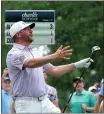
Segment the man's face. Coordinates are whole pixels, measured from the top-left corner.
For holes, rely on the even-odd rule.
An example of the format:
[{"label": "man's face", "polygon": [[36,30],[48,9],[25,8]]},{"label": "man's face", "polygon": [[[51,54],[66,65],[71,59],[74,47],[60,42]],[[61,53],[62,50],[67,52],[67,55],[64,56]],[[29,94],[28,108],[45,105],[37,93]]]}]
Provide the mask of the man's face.
[{"label": "man's face", "polygon": [[2,82],[2,87],[5,91],[9,92],[10,90],[10,85],[11,87],[10,82],[10,80],[5,80],[7,81]]},{"label": "man's face", "polygon": [[29,27],[27,27],[25,28],[19,32],[20,36],[23,40],[31,43],[33,40],[33,36],[32,32],[33,32],[31,28]]},{"label": "man's face", "polygon": [[78,86],[77,84],[77,88],[76,86],[76,85],[78,81],[77,81],[73,83],[74,88],[75,86],[77,91],[81,91],[84,87],[84,82],[83,81],[79,81]]}]

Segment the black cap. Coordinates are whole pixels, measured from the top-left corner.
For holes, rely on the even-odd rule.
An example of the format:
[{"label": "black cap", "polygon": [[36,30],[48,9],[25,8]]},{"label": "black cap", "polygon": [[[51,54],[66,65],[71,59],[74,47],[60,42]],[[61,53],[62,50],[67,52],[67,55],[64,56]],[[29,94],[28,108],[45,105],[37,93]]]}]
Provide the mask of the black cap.
[{"label": "black cap", "polygon": [[80,77],[76,77],[73,79],[73,83],[79,81],[85,82],[83,81],[85,80],[81,77],[80,79]]},{"label": "black cap", "polygon": [[31,29],[35,27],[35,23],[30,24],[29,26]]}]

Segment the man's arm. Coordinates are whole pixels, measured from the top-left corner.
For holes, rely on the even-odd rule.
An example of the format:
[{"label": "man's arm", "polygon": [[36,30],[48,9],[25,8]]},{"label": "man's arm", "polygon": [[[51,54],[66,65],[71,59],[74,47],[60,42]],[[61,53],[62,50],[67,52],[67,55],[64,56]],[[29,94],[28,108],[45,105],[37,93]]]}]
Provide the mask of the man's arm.
[{"label": "man's arm", "polygon": [[53,100],[52,102],[55,106],[59,108],[58,101],[57,100]]},{"label": "man's arm", "polygon": [[103,100],[100,105],[99,112],[100,113],[104,113],[104,100]]},{"label": "man's arm", "polygon": [[46,73],[51,75],[54,76],[60,76],[65,74],[77,68],[75,66],[74,64],[67,64],[67,65],[53,66],[52,66],[44,72],[46,72]]},{"label": "man's arm", "polygon": [[84,104],[82,104],[82,109],[83,107],[84,112],[94,112],[95,107],[88,107]]},{"label": "man's arm", "polygon": [[63,48],[63,46],[60,46],[57,51],[53,54],[41,57],[30,59],[26,59],[24,62],[24,67],[31,68],[39,67],[44,65],[50,62],[57,60],[65,60],[69,59],[68,56],[72,55],[72,49],[70,49],[70,46],[67,46]]},{"label": "man's arm", "polygon": [[65,65],[55,66],[51,66],[50,68],[45,71],[47,73],[54,76],[58,76],[63,75],[71,71],[72,71],[77,68],[84,68],[84,67],[88,68],[90,66],[91,62],[89,60],[88,64],[87,61],[90,59],[88,58],[86,59],[84,59],[77,62]]},{"label": "man's arm", "polygon": [[93,94],[93,93],[88,94],[90,95],[90,100],[89,98],[90,105],[88,107],[86,104],[82,104],[82,108],[84,111],[85,112],[94,112],[95,107],[96,103],[96,99],[94,95]]},{"label": "man's arm", "polygon": [[101,103],[104,99],[104,97],[99,95],[97,101],[95,109],[95,111],[93,112],[98,113],[99,111],[100,105]]},{"label": "man's arm", "polygon": [[95,107],[87,107],[86,111],[87,110],[89,112],[94,112]]}]

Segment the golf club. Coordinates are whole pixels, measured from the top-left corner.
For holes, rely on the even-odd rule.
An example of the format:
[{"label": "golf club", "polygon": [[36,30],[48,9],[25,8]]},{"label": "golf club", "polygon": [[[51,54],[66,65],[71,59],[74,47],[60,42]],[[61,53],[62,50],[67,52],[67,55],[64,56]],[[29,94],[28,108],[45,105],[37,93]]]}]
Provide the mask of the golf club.
[{"label": "golf club", "polygon": [[[62,112],[64,113],[69,104],[70,101],[72,97],[74,92],[75,92],[77,86],[84,73],[86,69],[87,68],[83,68],[82,72],[78,81],[73,91],[70,96],[66,105],[65,106],[65,107]],[[99,46],[95,46],[92,48],[92,52],[90,56],[88,61],[87,61],[88,63],[93,56],[95,54],[93,53],[101,49]]]}]

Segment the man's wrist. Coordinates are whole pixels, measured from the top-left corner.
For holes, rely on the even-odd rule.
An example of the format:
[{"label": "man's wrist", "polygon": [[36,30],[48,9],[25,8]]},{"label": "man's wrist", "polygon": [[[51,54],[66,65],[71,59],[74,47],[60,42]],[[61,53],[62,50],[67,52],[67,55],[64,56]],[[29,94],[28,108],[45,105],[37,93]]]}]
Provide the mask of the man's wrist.
[{"label": "man's wrist", "polygon": [[50,60],[52,61],[57,60],[57,58],[55,54],[50,54],[52,55],[48,55],[50,56]]},{"label": "man's wrist", "polygon": [[89,107],[86,107],[86,111],[88,112],[92,112],[91,111]]},{"label": "man's wrist", "polygon": [[89,107],[86,107],[86,111],[89,111],[88,108]]},{"label": "man's wrist", "polygon": [[81,68],[81,66],[79,62],[74,62],[76,63],[73,63],[76,68]]}]

